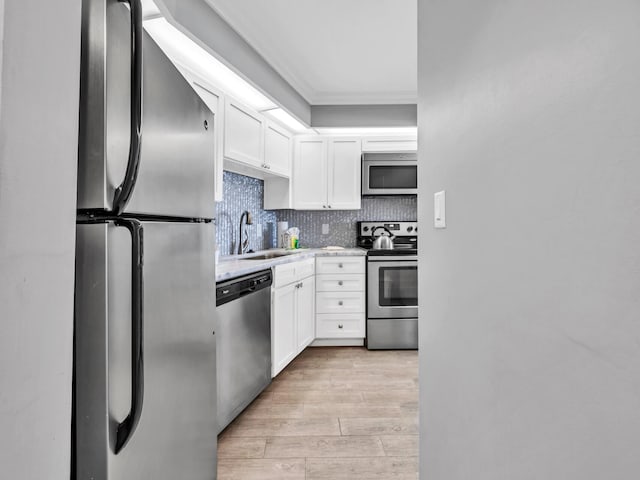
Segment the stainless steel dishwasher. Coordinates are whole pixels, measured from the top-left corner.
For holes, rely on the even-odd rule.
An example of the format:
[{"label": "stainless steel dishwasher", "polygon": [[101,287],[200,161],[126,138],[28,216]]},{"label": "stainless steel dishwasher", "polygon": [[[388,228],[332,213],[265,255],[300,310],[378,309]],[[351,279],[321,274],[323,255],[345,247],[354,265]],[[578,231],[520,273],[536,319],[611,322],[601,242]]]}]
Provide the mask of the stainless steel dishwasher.
[{"label": "stainless steel dishwasher", "polygon": [[217,326],[217,417],[219,433],[241,412],[250,404],[271,381],[271,329],[270,325],[272,270],[265,270],[256,273],[221,282],[216,285]]}]

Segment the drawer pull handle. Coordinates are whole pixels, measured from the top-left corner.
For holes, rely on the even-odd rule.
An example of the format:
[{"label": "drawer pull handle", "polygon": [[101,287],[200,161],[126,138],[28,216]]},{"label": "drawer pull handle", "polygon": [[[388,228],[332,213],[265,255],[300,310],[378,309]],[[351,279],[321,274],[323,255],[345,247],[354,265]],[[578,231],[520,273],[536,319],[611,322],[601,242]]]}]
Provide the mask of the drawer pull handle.
[{"label": "drawer pull handle", "polygon": [[338,304],[340,306],[344,305],[343,304],[343,301],[339,301]]},{"label": "drawer pull handle", "polygon": [[339,329],[343,329],[343,324],[339,324],[338,327]]},{"label": "drawer pull handle", "polygon": [[338,285],[341,286],[343,286],[343,281],[338,281]]}]

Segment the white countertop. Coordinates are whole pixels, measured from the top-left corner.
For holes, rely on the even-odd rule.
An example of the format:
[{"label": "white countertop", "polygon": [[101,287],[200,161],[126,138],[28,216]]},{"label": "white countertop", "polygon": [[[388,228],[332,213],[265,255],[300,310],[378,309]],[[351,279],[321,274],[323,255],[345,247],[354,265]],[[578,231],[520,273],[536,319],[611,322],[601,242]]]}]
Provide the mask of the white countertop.
[{"label": "white countertop", "polygon": [[312,258],[318,256],[366,256],[366,250],[361,248],[328,249],[324,248],[315,248],[313,249],[300,249],[286,252],[294,252],[289,254],[269,259],[259,260],[246,260],[251,257],[273,252],[285,252],[285,249],[272,249],[260,251],[250,254],[240,255],[222,256],[216,266],[216,282],[218,282],[253,273],[270,268],[276,265],[289,263],[308,258]]}]

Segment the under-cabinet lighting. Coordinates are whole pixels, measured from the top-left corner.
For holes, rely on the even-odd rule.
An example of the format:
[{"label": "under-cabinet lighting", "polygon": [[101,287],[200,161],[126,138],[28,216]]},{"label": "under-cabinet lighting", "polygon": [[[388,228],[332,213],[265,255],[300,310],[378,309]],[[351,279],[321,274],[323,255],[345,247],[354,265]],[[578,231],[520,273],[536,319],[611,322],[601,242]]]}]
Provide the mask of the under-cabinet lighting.
[{"label": "under-cabinet lighting", "polygon": [[384,136],[417,135],[417,127],[376,127],[358,128],[354,127],[330,128],[314,127],[314,130],[320,134],[331,135],[371,135]]},{"label": "under-cabinet lighting", "polygon": [[258,111],[277,108],[277,105],[240,76],[171,24],[164,17],[144,20],[144,28],[165,52],[169,57],[184,65],[225,92]]},{"label": "under-cabinet lighting", "polygon": [[275,108],[262,112],[277,120],[296,133],[315,133],[315,131],[310,129],[300,122],[287,112],[281,108]]}]

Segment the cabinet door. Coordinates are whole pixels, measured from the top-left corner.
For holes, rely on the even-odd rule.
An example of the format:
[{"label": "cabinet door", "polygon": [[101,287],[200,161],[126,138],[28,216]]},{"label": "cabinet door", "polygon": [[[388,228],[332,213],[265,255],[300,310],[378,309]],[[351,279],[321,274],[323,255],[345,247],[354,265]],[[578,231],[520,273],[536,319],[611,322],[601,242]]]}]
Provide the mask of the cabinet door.
[{"label": "cabinet door", "polygon": [[194,89],[202,99],[214,115],[214,125],[209,128],[214,128],[215,154],[214,159],[215,177],[214,181],[215,189],[215,201],[220,203],[223,199],[223,144],[224,106],[224,98],[221,93],[209,86],[199,80],[195,80],[191,77],[188,77],[193,85]]},{"label": "cabinet door", "polygon": [[311,276],[301,281],[297,293],[297,350],[299,354],[304,349],[315,339],[315,277]]},{"label": "cabinet door", "polygon": [[272,344],[272,377],[276,376],[297,354],[296,311],[296,296],[297,292],[296,283],[294,283],[283,287],[272,290],[271,338]]},{"label": "cabinet door", "polygon": [[335,138],[330,140],[329,144],[328,161],[328,208],[345,210],[350,209],[361,209],[361,139],[347,138],[341,139]]},{"label": "cabinet door", "polygon": [[224,146],[224,154],[225,158],[252,166],[262,168],[264,156],[264,119],[260,114],[234,100],[227,98],[225,106],[225,123]]},{"label": "cabinet door", "polygon": [[292,139],[289,133],[271,122],[267,121],[265,129],[265,149],[264,158],[265,168],[271,173],[277,174],[289,177],[291,173]]},{"label": "cabinet door", "polygon": [[293,204],[295,209],[306,210],[321,210],[327,208],[327,147],[328,143],[326,139],[315,138],[296,140],[295,145],[293,179],[294,200]]}]

